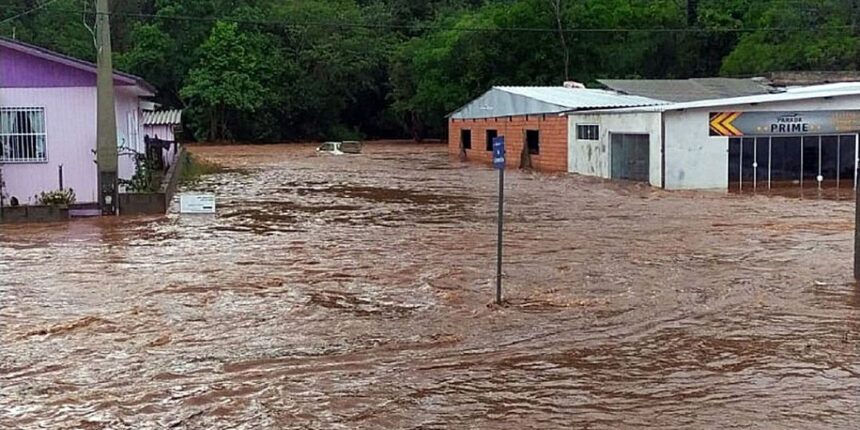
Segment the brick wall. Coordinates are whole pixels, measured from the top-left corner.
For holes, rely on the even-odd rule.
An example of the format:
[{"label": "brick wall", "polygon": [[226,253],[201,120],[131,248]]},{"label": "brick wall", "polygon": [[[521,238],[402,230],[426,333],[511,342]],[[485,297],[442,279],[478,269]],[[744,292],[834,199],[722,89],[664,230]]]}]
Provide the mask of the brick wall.
[{"label": "brick wall", "polygon": [[471,149],[466,150],[467,160],[488,164],[492,164],[492,152],[486,150],[486,130],[493,129],[497,130],[499,136],[505,136],[508,168],[518,168],[527,130],[540,130],[540,155],[531,154],[532,165],[536,170],[550,172],[567,172],[568,134],[568,122],[566,117],[561,117],[556,114],[548,114],[481,119],[449,119],[448,152],[455,157],[459,154],[461,130],[471,129],[472,141]]}]

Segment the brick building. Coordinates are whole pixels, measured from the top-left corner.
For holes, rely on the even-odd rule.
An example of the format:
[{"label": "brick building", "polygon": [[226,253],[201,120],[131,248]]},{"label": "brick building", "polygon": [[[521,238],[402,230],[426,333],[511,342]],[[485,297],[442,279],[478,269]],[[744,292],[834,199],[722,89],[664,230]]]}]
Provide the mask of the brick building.
[{"label": "brick building", "polygon": [[497,136],[505,136],[507,152],[507,164],[509,168],[528,167],[547,172],[568,172],[569,122],[565,113],[576,111],[657,105],[664,102],[637,96],[624,95],[611,91],[582,88],[576,84],[560,87],[495,87],[450,115],[448,140],[449,152],[452,156],[461,156],[467,160],[490,164],[492,159],[492,139]]}]

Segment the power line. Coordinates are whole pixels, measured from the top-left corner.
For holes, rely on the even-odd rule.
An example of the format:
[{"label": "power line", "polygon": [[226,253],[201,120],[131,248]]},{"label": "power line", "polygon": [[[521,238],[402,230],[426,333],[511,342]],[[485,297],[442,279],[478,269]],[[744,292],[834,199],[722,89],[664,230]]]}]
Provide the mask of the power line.
[{"label": "power line", "polygon": [[[330,21],[313,21],[298,23],[268,20],[253,20],[223,17],[210,17],[183,15],[164,15],[113,11],[106,15],[114,17],[130,18],[142,20],[155,20],[197,22],[221,22],[299,29],[309,27],[373,29],[436,31],[478,32],[495,33],[547,33],[556,34],[561,31],[557,28],[541,27],[472,27],[428,24],[422,25],[377,24]],[[764,32],[810,32],[824,30],[853,30],[857,28],[853,25],[841,25],[839,26],[778,27],[662,27],[640,28],[626,27],[604,28],[566,28],[561,30],[567,34],[586,33],[741,33]],[[41,9],[58,0],[49,0],[37,7],[1,21],[0,25]],[[54,12],[91,15],[95,16],[100,14],[92,11],[53,9]]]},{"label": "power line", "polygon": [[2,20],[0,20],[0,24],[4,24],[12,21],[21,17],[28,15],[41,9],[57,1],[58,0],[47,0],[47,1],[34,7],[34,8],[27,10],[18,14]]}]

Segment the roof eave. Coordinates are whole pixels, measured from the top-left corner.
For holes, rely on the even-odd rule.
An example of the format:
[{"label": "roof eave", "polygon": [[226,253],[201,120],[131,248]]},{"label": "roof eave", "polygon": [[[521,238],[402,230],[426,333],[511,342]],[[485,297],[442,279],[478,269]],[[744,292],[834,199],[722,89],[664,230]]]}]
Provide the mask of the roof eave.
[{"label": "roof eave", "polygon": [[[52,51],[41,47],[3,37],[0,37],[0,46],[30,55],[43,59],[88,72],[97,73],[98,68],[96,64]],[[153,96],[158,92],[153,86],[140,77],[120,71],[114,70],[113,73],[114,79],[124,83],[124,84],[136,86],[151,94],[143,96]]]}]

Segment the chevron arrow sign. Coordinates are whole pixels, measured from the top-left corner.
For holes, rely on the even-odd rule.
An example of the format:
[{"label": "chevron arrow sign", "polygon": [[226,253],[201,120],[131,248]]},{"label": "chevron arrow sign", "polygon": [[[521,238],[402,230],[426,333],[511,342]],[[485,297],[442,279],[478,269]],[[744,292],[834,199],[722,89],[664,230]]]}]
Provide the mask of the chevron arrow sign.
[{"label": "chevron arrow sign", "polygon": [[710,135],[713,136],[731,136],[729,137],[743,136],[743,133],[734,126],[733,123],[743,113],[739,112],[717,112],[715,113],[711,113],[710,118]]},{"label": "chevron arrow sign", "polygon": [[834,111],[764,111],[742,112],[709,112],[709,136],[726,136],[730,137],[749,136],[802,135],[845,133],[855,133],[860,131],[860,111],[856,110]]}]

